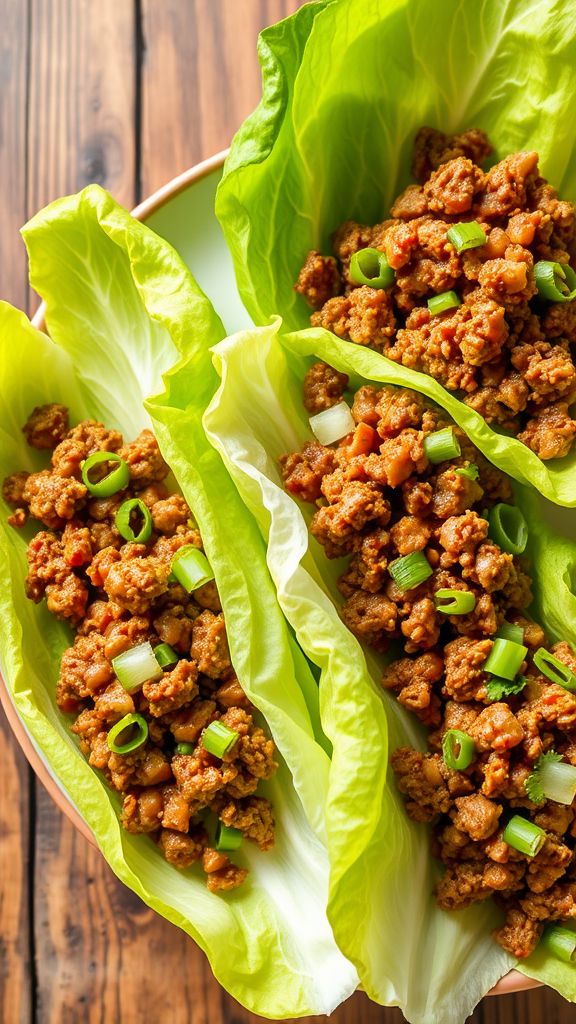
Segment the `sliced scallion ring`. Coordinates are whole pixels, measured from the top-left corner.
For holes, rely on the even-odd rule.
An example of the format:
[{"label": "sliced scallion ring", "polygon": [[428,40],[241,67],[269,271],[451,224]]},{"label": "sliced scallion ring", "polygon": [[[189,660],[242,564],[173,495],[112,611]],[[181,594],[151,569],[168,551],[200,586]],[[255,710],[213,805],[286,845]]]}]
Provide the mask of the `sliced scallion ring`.
[{"label": "sliced scallion ring", "polygon": [[129,693],[135,692],[146,682],[158,679],[162,676],[163,672],[150,642],[146,641],[118,655],[112,659],[111,664],[116,676],[124,689]]},{"label": "sliced scallion ring", "polygon": [[519,555],[523,553],[526,547],[528,539],[528,529],[525,518],[518,507],[504,503],[498,503],[489,511],[489,536],[502,550],[513,555]]},{"label": "sliced scallion ring", "polygon": [[543,946],[547,951],[557,958],[564,961],[572,964],[576,963],[576,932],[564,927],[557,925],[553,925],[546,928],[538,946]]},{"label": "sliced scallion ring", "polygon": [[341,401],[335,405],[314,415],[309,419],[310,427],[320,444],[327,446],[332,444],[354,431],[356,427],[350,408],[345,401]]},{"label": "sliced scallion ring", "polygon": [[216,828],[215,847],[218,851],[232,851],[239,848],[243,839],[243,833],[239,830],[226,825],[219,820]]},{"label": "sliced scallion ring", "polygon": [[175,747],[175,753],[182,755],[193,755],[195,748],[193,744],[188,742],[178,742]]},{"label": "sliced scallion ring", "polygon": [[566,665],[549,652],[543,648],[539,648],[533,655],[533,662],[540,672],[553,682],[572,692],[576,692],[576,674]]},{"label": "sliced scallion ring", "polygon": [[461,453],[461,448],[458,440],[455,434],[453,427],[446,427],[425,436],[423,444],[425,453],[429,462],[433,464],[437,464],[447,460],[459,457]]},{"label": "sliced scallion ring", "polygon": [[385,289],[394,284],[395,278],[394,270],[390,266],[384,252],[372,247],[368,247],[357,251],[352,255],[349,267],[349,273],[351,280],[355,283],[378,289]]},{"label": "sliced scallion ring", "polygon": [[[99,451],[90,455],[83,463],[81,469],[82,480],[91,495],[100,498],[107,498],[124,489],[128,486],[130,475],[128,464],[113,452]],[[111,467],[107,474],[99,480],[93,481],[89,475],[97,466],[101,467],[108,463]]]},{"label": "sliced scallion ring", "polygon": [[450,729],[444,735],[442,742],[442,751],[445,764],[450,768],[454,770],[464,770],[471,764],[474,759],[475,751],[475,744],[473,739],[466,733],[457,729]]},{"label": "sliced scallion ring", "polygon": [[[115,516],[115,524],[119,532],[124,539],[132,543],[141,544],[147,543],[152,534],[153,522],[150,510],[141,499],[134,498],[126,501],[121,504]],[[139,519],[139,527],[136,532],[134,528],[138,524],[134,521]]]},{"label": "sliced scallion ring", "polygon": [[435,592],[434,597],[434,604],[439,611],[447,615],[466,615],[473,611],[476,605],[476,597],[469,591],[462,591],[454,589],[442,588]]},{"label": "sliced scallion ring", "polygon": [[[131,713],[126,715],[109,730],[107,737],[107,743],[110,750],[118,755],[126,755],[140,748],[146,741],[148,737],[148,724],[142,715],[135,713]],[[123,743],[121,738],[126,732],[126,736]]]},{"label": "sliced scallion ring", "polygon": [[458,253],[477,247],[484,245],[487,240],[486,236],[483,230],[476,221],[454,224],[447,232],[447,238],[454,246]]},{"label": "sliced scallion ring", "polygon": [[455,473],[464,477],[470,480],[474,481],[478,479],[479,473],[478,466],[472,463],[467,466],[455,469]]},{"label": "sliced scallion ring", "polygon": [[540,260],[534,266],[534,275],[539,295],[543,298],[556,303],[562,303],[573,300],[576,296],[576,272],[568,265],[553,261]]},{"label": "sliced scallion ring", "polygon": [[167,643],[162,643],[154,648],[154,654],[157,661],[163,670],[164,669],[175,665],[179,659],[177,652]]},{"label": "sliced scallion ring", "polygon": [[202,745],[208,752],[221,759],[231,750],[239,738],[239,734],[234,730],[231,729],[219,720],[215,720],[208,725],[203,731],[201,741]]},{"label": "sliced scallion ring", "polygon": [[519,815],[514,815],[510,820],[504,830],[502,838],[504,842],[526,856],[534,857],[542,847],[546,839],[546,832],[531,821]]},{"label": "sliced scallion ring", "polygon": [[414,588],[427,579],[433,574],[433,570],[424,554],[420,551],[415,551],[408,554],[390,563],[388,567],[390,574],[398,587],[402,591],[407,591]]},{"label": "sliced scallion ring", "polygon": [[560,760],[552,760],[541,757],[539,768],[539,780],[543,794],[545,798],[567,806],[571,805],[576,795],[576,766]]},{"label": "sliced scallion ring", "polygon": [[450,309],[456,308],[461,305],[461,301],[456,292],[452,291],[448,291],[428,298],[427,302],[428,308],[432,316],[437,315]]},{"label": "sliced scallion ring", "polygon": [[499,638],[512,641],[517,644],[523,645],[524,635],[524,630],[519,626],[513,623],[504,620],[495,634],[496,638]]},{"label": "sliced scallion ring", "polygon": [[192,545],[186,545],[178,550],[171,563],[171,571],[175,578],[189,594],[203,586],[208,582],[214,579],[214,574],[204,553]]},{"label": "sliced scallion ring", "polygon": [[526,646],[517,643],[503,638],[496,638],[489,655],[483,667],[483,671],[507,680],[514,680],[526,656],[528,650]]}]

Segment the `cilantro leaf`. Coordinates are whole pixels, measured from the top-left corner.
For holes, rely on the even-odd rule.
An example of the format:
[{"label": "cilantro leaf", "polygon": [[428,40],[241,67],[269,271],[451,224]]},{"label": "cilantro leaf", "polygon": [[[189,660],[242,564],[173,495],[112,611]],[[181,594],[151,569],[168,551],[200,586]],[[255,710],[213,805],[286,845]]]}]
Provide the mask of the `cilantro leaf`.
[{"label": "cilantro leaf", "polygon": [[521,676],[514,680],[510,681],[499,677],[492,677],[486,685],[486,689],[487,695],[490,701],[497,701],[501,700],[505,697],[520,693],[524,688],[528,681],[525,676]]},{"label": "cilantro leaf", "polygon": [[541,774],[541,770],[545,764],[553,762],[561,762],[563,759],[562,755],[552,750],[551,750],[540,755],[536,762],[533,770],[525,781],[525,790],[528,797],[533,803],[538,804],[543,803],[546,798],[542,787]]}]

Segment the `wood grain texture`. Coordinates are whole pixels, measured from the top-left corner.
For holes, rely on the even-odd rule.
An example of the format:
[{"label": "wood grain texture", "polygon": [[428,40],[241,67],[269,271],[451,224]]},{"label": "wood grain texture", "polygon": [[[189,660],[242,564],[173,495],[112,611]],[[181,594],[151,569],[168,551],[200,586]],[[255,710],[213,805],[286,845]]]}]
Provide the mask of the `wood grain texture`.
[{"label": "wood grain texture", "polygon": [[[0,293],[23,306],[27,300],[24,253],[16,231],[25,218],[51,199],[96,180],[128,207],[190,165],[227,146],[235,130],[260,99],[260,74],[256,54],[256,35],[263,26],[291,13],[301,4],[295,0],[0,0],[0,163],[3,175],[3,230],[0,234]],[[77,834],[40,787],[30,802],[29,773],[0,719],[2,766],[0,777],[0,1000],[0,1024],[141,1024],[255,1024],[262,1019],[246,1012],[217,985],[203,955],[188,937],[150,911],[115,879],[100,855]],[[552,991],[484,1000],[469,1021],[476,1024],[573,1024],[574,1010]],[[399,1010],[379,1008],[358,993],[331,1017],[332,1024],[403,1024]],[[28,891],[29,864],[34,866],[34,893]],[[35,950],[35,972],[29,957]]]}]

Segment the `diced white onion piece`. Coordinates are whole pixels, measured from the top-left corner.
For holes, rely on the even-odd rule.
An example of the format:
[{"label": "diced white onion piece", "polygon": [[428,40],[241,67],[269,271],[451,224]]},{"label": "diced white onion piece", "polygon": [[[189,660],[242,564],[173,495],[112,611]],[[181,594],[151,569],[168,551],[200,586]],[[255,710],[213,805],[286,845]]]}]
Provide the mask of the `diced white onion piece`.
[{"label": "diced white onion piece", "polygon": [[576,767],[565,762],[546,762],[539,769],[540,780],[543,792],[546,798],[565,805],[571,805],[576,795]]},{"label": "diced white onion piece", "polygon": [[130,693],[134,692],[146,682],[158,679],[163,676],[163,670],[156,658],[150,642],[145,642],[124,652],[111,660],[112,667],[123,688]]},{"label": "diced white onion piece", "polygon": [[329,445],[339,440],[354,430],[356,425],[347,402],[342,401],[336,405],[310,417],[309,423],[313,433],[322,445]]}]

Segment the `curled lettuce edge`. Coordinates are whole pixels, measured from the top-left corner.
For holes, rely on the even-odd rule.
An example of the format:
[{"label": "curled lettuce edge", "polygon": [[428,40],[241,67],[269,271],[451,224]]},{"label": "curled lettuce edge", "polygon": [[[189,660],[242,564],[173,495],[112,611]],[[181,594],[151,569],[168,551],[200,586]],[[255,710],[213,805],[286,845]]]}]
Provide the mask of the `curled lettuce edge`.
[{"label": "curled lettuce edge", "polygon": [[[41,468],[47,460],[26,445],[20,429],[32,407],[57,400],[70,407],[72,422],[95,417],[131,437],[152,424],[143,404],[150,395],[149,409],[163,453],[195,514],[216,575],[227,620],[232,657],[247,692],[264,715],[279,746],[280,769],[262,790],[273,801],[278,825],[277,849],[265,855],[247,844],[239,859],[251,869],[247,884],[223,898],[209,892],[193,868],[181,873],[168,864],[148,837],[129,834],[119,824],[120,799],[88,765],[52,696],[61,654],[72,640],[67,626],[25,598],[26,546],[34,528],[17,531],[7,525],[8,506],[0,498],[0,568],[15,585],[0,592],[3,629],[0,645],[1,669],[19,715],[60,785],[86,821],[111,868],[145,903],[188,933],[206,953],[218,981],[250,1010],[275,1019],[330,1011],[357,987],[357,973],[337,949],[326,915],[327,856],[323,833],[323,792],[329,759],[318,723],[316,681],[277,608],[259,536],[201,428],[201,413],[217,382],[207,352],[224,332],[217,316],[172,249],[123,210],[98,186],[90,186],[77,196],[66,197],[35,216],[23,231],[30,258],[31,282],[45,301],[49,337],[33,327],[22,313],[0,302],[0,475]],[[233,526],[244,553],[229,559],[218,521],[224,514],[227,538]],[[265,624],[255,653],[246,601],[252,601],[255,620]],[[201,487],[204,462],[211,477],[210,486]],[[172,438],[172,417],[179,419]]]},{"label": "curled lettuce edge", "polygon": [[[256,324],[266,324],[272,315],[281,314],[287,329],[305,328],[309,312],[303,300],[292,287],[308,250],[330,251],[330,233],[347,218],[371,224],[386,218],[393,199],[409,182],[413,136],[424,123],[450,133],[474,126],[486,129],[499,157],[520,149],[538,149],[542,171],[563,197],[576,202],[576,143],[570,127],[574,96],[573,68],[576,63],[576,13],[556,0],[509,0],[481,5],[398,0],[334,0],[313,4],[261,34],[259,46],[263,81],[262,102],[235,136],[217,194],[216,211],[231,252],[241,298]],[[545,462],[515,438],[502,435],[427,375],[414,375],[414,386],[446,408],[492,462],[523,484],[534,486],[545,498],[564,506],[576,507],[576,450],[563,458]]]},{"label": "curled lettuce edge", "polygon": [[[376,685],[383,661],[360,645],[339,619],[335,606],[342,602],[335,585],[343,563],[327,561],[321,548],[308,536],[309,506],[301,506],[283,490],[278,463],[280,454],[297,449],[311,434],[301,399],[302,377],[311,360],[322,359],[351,376],[351,388],[368,381],[413,386],[411,375],[394,365],[391,376],[386,371],[390,364],[323,331],[302,331],[279,337],[280,319],[270,325],[234,335],[213,348],[213,358],[222,382],[204,416],[205,433],[221,455],[251,513],[257,518],[268,547],[267,559],[281,606],[306,654],[321,669],[320,692],[322,723],[333,746],[327,821],[331,870],[329,915],[339,946],[355,964],[368,996],[386,1005],[399,1005],[412,1024],[461,1024],[476,1003],[512,965],[558,990],[565,998],[576,999],[574,970],[538,949],[526,962],[517,963],[490,937],[499,915],[491,901],[451,915],[437,909],[431,892],[439,870],[428,854],[428,829],[409,820],[394,786],[386,778],[387,751],[406,743],[424,748],[424,734],[412,717]],[[541,565],[552,544],[561,573],[541,576],[537,605],[553,637],[575,640],[571,575],[576,569],[576,543],[553,535],[530,491],[516,487],[532,532],[531,554]],[[376,359],[369,371],[365,357]]]}]

